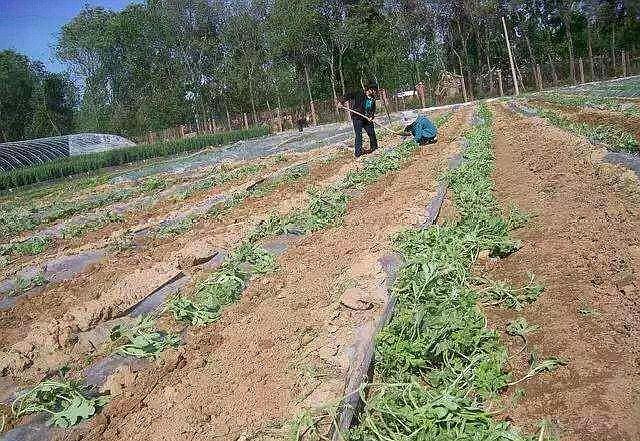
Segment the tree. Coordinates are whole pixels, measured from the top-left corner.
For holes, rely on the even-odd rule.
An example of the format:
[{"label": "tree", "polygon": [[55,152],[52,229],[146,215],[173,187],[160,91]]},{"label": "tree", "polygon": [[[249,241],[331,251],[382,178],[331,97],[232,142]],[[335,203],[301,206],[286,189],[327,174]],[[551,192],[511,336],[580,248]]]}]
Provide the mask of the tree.
[{"label": "tree", "polygon": [[35,76],[28,58],[11,50],[0,51],[0,136],[3,142],[24,139],[26,128],[30,122],[33,115],[33,94],[37,85]]},{"label": "tree", "polygon": [[2,142],[66,134],[72,132],[74,115],[77,107],[77,90],[73,82],[64,74],[47,72],[41,63],[31,61],[25,56],[9,50],[0,52],[0,138]]},{"label": "tree", "polygon": [[289,61],[304,73],[304,81],[307,89],[313,122],[317,125],[317,119],[312,92],[310,66],[317,57],[320,43],[321,23],[320,7],[319,0],[303,0],[292,2],[285,0],[275,0],[269,23],[270,41],[275,56]]}]

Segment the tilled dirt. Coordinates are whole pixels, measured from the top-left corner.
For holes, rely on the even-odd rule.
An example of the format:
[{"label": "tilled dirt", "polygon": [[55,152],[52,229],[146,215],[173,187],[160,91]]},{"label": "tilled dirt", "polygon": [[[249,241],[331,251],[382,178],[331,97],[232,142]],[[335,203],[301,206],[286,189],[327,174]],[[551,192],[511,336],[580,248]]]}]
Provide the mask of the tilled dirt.
[{"label": "tilled dirt", "polygon": [[[12,264],[1,270],[8,276],[19,268],[43,262],[63,252],[79,248],[85,248],[94,243],[94,247],[101,246],[114,234],[143,224],[154,219],[161,219],[173,212],[180,213],[201,202],[213,193],[229,194],[240,188],[244,188],[261,176],[266,176],[296,161],[305,160],[312,160],[325,153],[318,150],[314,150],[303,154],[290,155],[281,162],[269,158],[252,162],[265,165],[265,169],[257,174],[216,186],[206,190],[197,192],[184,200],[171,197],[177,193],[177,187],[184,184],[193,183],[214,172],[214,168],[207,171],[201,170],[181,178],[180,183],[176,182],[167,189],[156,193],[152,192],[142,193],[130,199],[94,209],[76,216],[82,216],[110,212],[110,208],[126,204],[133,204],[137,202],[139,208],[125,213],[121,222],[113,222],[93,231],[89,231],[81,237],[76,238],[54,239],[54,243],[42,253],[35,256],[17,256],[12,259]],[[39,230],[44,230],[65,222],[64,218],[49,225],[45,225],[33,231],[22,233],[23,239],[37,235]],[[343,163],[347,160],[348,156],[343,153],[339,159]],[[93,192],[100,192],[99,188]]]},{"label": "tilled dirt", "polygon": [[640,117],[624,115],[624,113],[607,110],[603,110],[586,107],[575,107],[546,102],[547,101],[533,100],[533,104],[555,110],[559,110],[565,117],[571,121],[581,123],[587,123],[591,125],[603,125],[610,124],[631,133],[640,143]]},{"label": "tilled dirt", "polygon": [[[147,246],[110,255],[105,261],[71,280],[48,287],[39,295],[24,299],[11,309],[0,312],[0,349],[12,346],[28,358],[33,358],[33,351],[45,353],[54,350],[68,350],[70,331],[63,331],[64,339],[60,340],[59,329],[72,329],[88,319],[92,324],[111,315],[95,314],[95,310],[109,310],[113,305],[104,303],[105,299],[115,297],[111,296],[112,291],[118,291],[117,284],[135,270],[141,271],[150,270],[163,262],[172,262],[173,270],[164,270],[165,276],[173,272],[180,261],[184,259],[182,250],[193,248],[193,243],[198,243],[200,248],[230,249],[240,236],[255,224],[256,220],[272,211],[286,211],[304,201],[305,189],[309,182],[328,178],[338,173],[347,173],[343,166],[350,156],[346,152],[338,160],[313,167],[309,176],[291,184],[282,186],[272,193],[260,198],[249,198],[242,205],[227,213],[219,220],[203,219],[185,234],[165,239],[150,238]],[[74,323],[70,313],[86,307],[91,309],[90,317],[83,316]],[[39,339],[52,344],[43,345],[21,344],[23,340],[33,341]],[[50,357],[53,368],[60,362],[56,357]],[[46,361],[44,366],[38,366],[39,370],[46,369]]]},{"label": "tilled dirt", "polygon": [[446,166],[448,158],[459,150],[457,139],[468,112],[457,112],[444,127],[438,143],[421,149],[401,171],[389,174],[367,188],[350,202],[343,225],[296,239],[279,259],[279,268],[275,273],[253,281],[238,303],[226,309],[219,322],[202,328],[190,328],[186,336],[187,344],[176,351],[168,351],[154,367],[137,372],[119,372],[113,382],[120,395],[84,429],[66,435],[66,439],[137,440],[202,440],[273,439],[281,436],[283,423],[291,421],[301,409],[333,402],[341,396],[352,344],[356,336],[375,321],[386,300],[381,289],[385,277],[377,260],[390,251],[389,235],[400,229],[423,221],[425,206],[434,194],[438,175]]},{"label": "tilled dirt", "polygon": [[[522,341],[507,336],[504,331],[508,321],[520,315],[542,328],[529,337],[529,349],[537,351],[540,357],[558,356],[568,359],[568,365],[518,384],[526,394],[502,415],[534,433],[540,420],[549,418],[561,440],[568,441],[637,441],[640,437],[640,246],[640,204],[617,190],[592,160],[593,147],[583,139],[551,126],[539,118],[525,118],[495,106],[496,113],[494,123],[496,163],[495,179],[497,196],[504,208],[511,203],[536,216],[528,225],[513,234],[524,242],[523,248],[510,257],[486,266],[494,278],[525,282],[529,270],[545,283],[547,289],[536,302],[521,311],[488,309],[489,322],[498,329],[514,354],[522,348]],[[518,355],[512,355],[511,364],[515,379],[525,375],[529,350]],[[596,314],[584,313],[590,307]]]}]

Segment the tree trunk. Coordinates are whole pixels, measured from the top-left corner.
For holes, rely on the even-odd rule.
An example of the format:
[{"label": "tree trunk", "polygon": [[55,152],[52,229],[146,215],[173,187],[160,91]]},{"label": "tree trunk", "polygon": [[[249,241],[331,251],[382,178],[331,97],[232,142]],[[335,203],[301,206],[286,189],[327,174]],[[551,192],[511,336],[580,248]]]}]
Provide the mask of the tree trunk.
[{"label": "tree trunk", "polygon": [[252,112],[253,124],[257,124],[257,118],[255,104],[253,90],[253,86],[251,78],[249,82],[250,97],[252,109]]},{"label": "tree trunk", "polygon": [[571,18],[570,11],[563,15],[563,20],[565,25],[565,29],[568,46],[569,52],[570,74],[572,83],[575,84],[576,82],[575,62],[574,58],[573,43],[571,29]]},{"label": "tree trunk", "polygon": [[615,46],[615,30],[616,32],[615,21],[612,25],[611,40],[611,56],[613,71],[613,76],[615,76],[616,67]]},{"label": "tree trunk", "polygon": [[557,73],[555,67],[555,65],[552,60],[550,56],[550,53],[547,53],[551,69],[554,85],[557,85],[558,83],[558,78]]},{"label": "tree trunk", "polygon": [[337,101],[338,97],[337,96],[336,87],[335,70],[333,54],[330,57],[329,61],[330,73],[332,92],[333,96],[334,104],[335,115],[337,120],[339,119],[339,111],[337,105]]},{"label": "tree trunk", "polygon": [[229,111],[227,106],[226,101],[225,101],[224,105],[227,118],[228,126],[230,132],[232,129],[231,121]]},{"label": "tree trunk", "polygon": [[277,114],[279,131],[282,132],[283,130],[283,125],[281,113],[281,102],[279,92],[277,95]]},{"label": "tree trunk", "polygon": [[464,102],[467,102],[468,100],[466,88],[465,81],[464,73],[462,65],[461,58],[455,49],[452,44],[452,49],[458,60],[459,67],[461,80],[462,90]]},{"label": "tree trunk", "polygon": [[590,79],[591,81],[595,81],[595,67],[593,54],[592,47],[592,38],[591,27],[589,23],[587,27],[588,45],[588,52],[590,67]]},{"label": "tree trunk", "polygon": [[308,69],[307,65],[305,64],[304,66],[305,78],[309,97],[312,120],[313,124],[317,126],[317,118],[313,99],[310,84]]},{"label": "tree trunk", "polygon": [[503,25],[503,29],[507,47],[508,51],[509,58],[512,77],[514,83],[515,95],[518,96],[519,92],[518,81],[516,73],[515,64],[512,51],[508,33],[507,31],[506,22],[504,16],[502,16],[501,19]]},{"label": "tree trunk", "polygon": [[489,91],[489,95],[492,96],[495,94],[495,87],[494,76],[492,70],[488,53],[486,53],[486,59],[489,76],[489,85],[490,89]]},{"label": "tree trunk", "polygon": [[470,101],[473,101],[474,99],[473,84],[471,72],[468,70],[467,76],[468,80],[468,86],[467,93]]},{"label": "tree trunk", "polygon": [[[466,40],[462,34],[461,24],[459,20],[457,20],[457,24],[462,45],[465,58],[465,61],[469,59],[468,55],[467,46]],[[463,92],[465,101],[468,101],[468,97],[465,82],[465,76],[459,56],[458,55],[459,64],[461,69],[460,74],[462,76]],[[469,76],[471,75],[469,71]]]},{"label": "tree trunk", "polygon": [[342,62],[343,58],[342,53],[340,53],[339,58],[338,68],[339,72],[342,95],[346,95],[345,83],[343,71],[343,66]]}]

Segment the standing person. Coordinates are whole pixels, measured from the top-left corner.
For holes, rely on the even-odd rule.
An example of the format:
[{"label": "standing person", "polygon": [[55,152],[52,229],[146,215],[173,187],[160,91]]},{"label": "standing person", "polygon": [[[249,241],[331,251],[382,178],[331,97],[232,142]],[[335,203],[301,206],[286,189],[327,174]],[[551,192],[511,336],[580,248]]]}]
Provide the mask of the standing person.
[{"label": "standing person", "polygon": [[[369,83],[364,91],[360,90],[346,94],[338,100],[342,104],[349,102],[351,109],[360,114],[364,115],[364,117],[355,113],[351,113],[352,120],[355,133],[355,144],[354,153],[356,158],[361,156],[364,153],[369,153],[377,149],[377,140],[374,128],[373,120],[376,109],[375,101],[378,88],[375,83]],[[370,151],[364,152],[362,148],[362,130],[365,130],[369,138],[370,144]]]},{"label": "standing person", "polygon": [[298,130],[299,132],[303,132],[303,130],[307,123],[307,119],[306,118],[303,114],[299,114],[297,120],[297,124]]}]

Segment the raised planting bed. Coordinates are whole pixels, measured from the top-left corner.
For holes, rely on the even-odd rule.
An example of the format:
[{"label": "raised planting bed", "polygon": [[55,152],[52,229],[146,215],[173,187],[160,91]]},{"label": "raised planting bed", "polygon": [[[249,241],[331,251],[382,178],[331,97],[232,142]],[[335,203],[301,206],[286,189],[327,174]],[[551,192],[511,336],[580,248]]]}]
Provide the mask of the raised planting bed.
[{"label": "raised planting bed", "polygon": [[10,172],[0,173],[0,190],[7,189],[73,175],[80,173],[98,170],[106,167],[130,163],[147,159],[198,150],[206,147],[223,145],[240,140],[267,135],[269,129],[265,127],[257,127],[252,129],[206,135],[197,137],[117,149],[56,160],[32,167],[16,169]]}]

